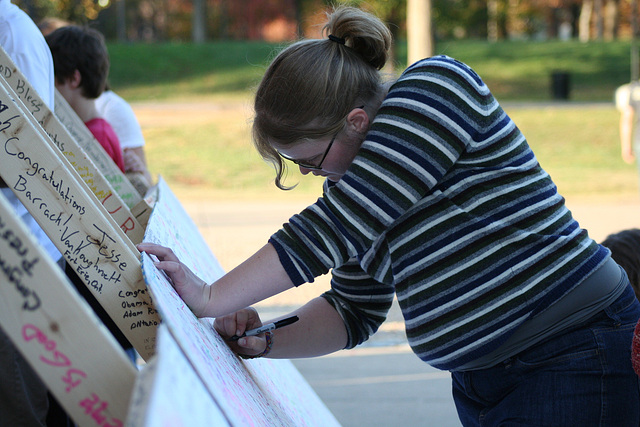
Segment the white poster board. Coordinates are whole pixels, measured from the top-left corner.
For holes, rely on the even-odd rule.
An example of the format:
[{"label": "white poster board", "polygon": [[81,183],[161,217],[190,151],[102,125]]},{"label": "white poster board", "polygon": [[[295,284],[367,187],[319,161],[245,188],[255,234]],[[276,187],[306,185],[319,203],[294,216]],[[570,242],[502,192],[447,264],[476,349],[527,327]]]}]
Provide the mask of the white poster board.
[{"label": "white poster board", "polygon": [[[213,318],[197,319],[172,287],[165,274],[157,269],[149,256],[142,253],[143,275],[162,320],[202,381],[210,396],[232,426],[320,426],[324,427],[339,425],[334,417],[289,360],[256,359],[244,361],[236,356],[213,328]],[[158,185],[158,198],[147,227],[145,240],[171,247],[180,259],[207,281],[212,281],[224,274],[215,258],[176,198],[161,178]]]},{"label": "white poster board", "polygon": [[126,424],[127,427],[186,427],[209,426],[223,427],[231,425],[211,397],[191,365],[169,332],[165,325],[159,325],[156,354],[143,368],[139,375],[135,385]]}]

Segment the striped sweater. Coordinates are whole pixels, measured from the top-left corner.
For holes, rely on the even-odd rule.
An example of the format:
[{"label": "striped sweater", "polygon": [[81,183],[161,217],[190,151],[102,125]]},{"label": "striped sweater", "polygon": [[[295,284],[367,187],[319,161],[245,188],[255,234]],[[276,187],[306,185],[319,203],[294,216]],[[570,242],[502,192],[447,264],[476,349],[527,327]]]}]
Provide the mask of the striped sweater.
[{"label": "striped sweater", "polygon": [[326,185],[323,197],[285,224],[270,240],[291,280],[298,286],[332,270],[332,289],[323,295],[342,316],[348,331],[348,349],[365,341],[383,323],[395,293],[404,316],[409,345],[420,358],[438,369],[451,370],[493,350],[503,343],[525,320],[542,311],[581,282],[608,257],[608,250],[594,242],[572,217],[548,174],[541,168],[524,137],[476,73],[467,66],[449,57],[441,56],[425,59],[409,67],[391,88],[349,170],[336,185]]}]

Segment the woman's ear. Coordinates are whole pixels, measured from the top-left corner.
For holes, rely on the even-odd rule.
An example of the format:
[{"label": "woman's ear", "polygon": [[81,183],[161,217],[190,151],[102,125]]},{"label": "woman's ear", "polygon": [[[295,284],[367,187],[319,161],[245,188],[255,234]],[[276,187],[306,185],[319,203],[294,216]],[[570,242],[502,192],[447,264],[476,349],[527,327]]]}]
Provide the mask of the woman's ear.
[{"label": "woman's ear", "polygon": [[347,117],[347,123],[350,128],[358,134],[362,134],[367,132],[369,128],[370,122],[368,115],[364,109],[360,108],[356,108],[351,111]]}]

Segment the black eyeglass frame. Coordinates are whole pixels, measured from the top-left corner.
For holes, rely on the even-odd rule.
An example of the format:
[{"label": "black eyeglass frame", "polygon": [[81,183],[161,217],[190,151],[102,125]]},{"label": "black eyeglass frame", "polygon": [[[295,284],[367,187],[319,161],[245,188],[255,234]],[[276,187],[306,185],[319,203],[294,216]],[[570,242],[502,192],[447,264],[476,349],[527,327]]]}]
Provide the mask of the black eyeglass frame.
[{"label": "black eyeglass frame", "polygon": [[[330,150],[336,138],[340,131],[338,131],[332,138],[327,148],[324,153],[320,162],[318,165],[313,165],[290,157],[278,151],[277,151],[280,156],[284,159],[292,162],[297,165],[306,169],[315,170],[322,170],[322,165]],[[363,109],[364,105],[360,106],[355,108]]]},{"label": "black eyeglass frame", "polygon": [[322,165],[330,150],[339,132],[333,136],[318,165],[313,165],[297,159],[292,158],[278,151],[278,154],[284,159],[290,161],[299,166],[306,169],[315,170],[322,170]]}]

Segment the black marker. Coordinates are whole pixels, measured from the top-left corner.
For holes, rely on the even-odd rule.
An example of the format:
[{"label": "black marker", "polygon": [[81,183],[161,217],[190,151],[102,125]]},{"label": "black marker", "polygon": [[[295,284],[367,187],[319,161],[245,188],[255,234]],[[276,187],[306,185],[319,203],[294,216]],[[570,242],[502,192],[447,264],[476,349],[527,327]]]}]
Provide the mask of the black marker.
[{"label": "black marker", "polygon": [[298,316],[294,316],[287,318],[271,323],[262,326],[245,332],[245,333],[240,336],[235,335],[230,338],[229,337],[229,341],[236,341],[244,337],[249,336],[253,336],[276,329],[292,324],[299,320]]}]

